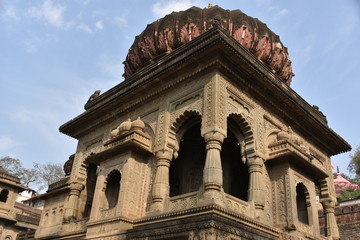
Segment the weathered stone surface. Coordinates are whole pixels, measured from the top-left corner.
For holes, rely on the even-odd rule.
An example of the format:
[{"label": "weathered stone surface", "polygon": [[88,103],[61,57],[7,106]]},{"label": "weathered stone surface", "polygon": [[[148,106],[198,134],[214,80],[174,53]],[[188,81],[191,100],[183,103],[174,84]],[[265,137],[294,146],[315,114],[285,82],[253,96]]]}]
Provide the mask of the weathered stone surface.
[{"label": "weathered stone surface", "polygon": [[[172,14],[165,17],[167,25],[178,21],[186,25],[184,31],[167,32],[166,39],[171,41],[162,43],[162,51],[169,52],[152,59],[158,48],[149,34],[155,32],[154,25],[149,25],[139,41],[145,39],[140,47],[132,50],[131,62],[140,69],[126,80],[88,103],[86,112],[61,126],[60,131],[79,140],[68,183],[48,192],[45,210],[36,236],[40,239],[186,239],[324,239],[320,234],[315,199],[315,182],[320,186],[321,200],[326,209],[328,239],[338,239],[336,222],[333,214],[335,193],[332,180],[330,156],[350,149],[349,145],[328,127],[322,115],[300,97],[260,59],[245,47],[252,48],[254,43],[249,40],[255,33],[242,27],[242,22],[238,23],[243,32],[237,33],[238,40],[220,25],[226,22],[222,16],[212,28],[202,32],[203,20],[195,17],[200,12],[209,14],[208,19],[214,19],[218,11],[225,16],[234,15],[246,21],[250,18],[239,12],[231,12],[216,8],[205,10],[192,8],[179,18]],[[150,61],[145,67],[136,54]],[[191,14],[195,22],[186,21]],[[276,57],[273,67],[281,61]],[[252,24],[259,24],[254,20],[249,20]],[[166,24],[161,21],[155,24]]]},{"label": "weathered stone surface", "polygon": [[222,28],[239,43],[255,55],[260,60],[264,62],[285,82],[290,85],[293,74],[291,66],[291,62],[286,49],[281,42],[278,35],[274,34],[266,25],[257,19],[247,16],[239,10],[232,11],[223,9],[217,5],[213,7],[202,9],[195,7],[179,12],[174,12],[152,23],[147,25],[146,29],[137,37],[132,45],[124,62],[125,70],[124,77],[129,77],[140,69],[150,61],[155,59],[165,53],[170,52],[192,40],[210,29],[215,25]]}]

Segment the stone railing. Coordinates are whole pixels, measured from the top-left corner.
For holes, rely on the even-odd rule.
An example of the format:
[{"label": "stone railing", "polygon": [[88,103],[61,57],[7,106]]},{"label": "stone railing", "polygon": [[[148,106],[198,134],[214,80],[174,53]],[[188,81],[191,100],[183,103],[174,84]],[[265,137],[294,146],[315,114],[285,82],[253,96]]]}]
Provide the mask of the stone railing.
[{"label": "stone railing", "polygon": [[38,225],[40,221],[40,215],[39,217],[29,216],[24,215],[20,214],[16,214],[16,220],[17,220],[21,222],[29,223],[31,224]]},{"label": "stone railing", "polygon": [[196,207],[197,201],[197,192],[191,192],[193,193],[189,193],[174,197],[170,198],[169,207],[169,211],[176,211],[193,208],[194,207]]},{"label": "stone railing", "polygon": [[247,214],[249,209],[249,205],[248,203],[237,198],[228,194],[225,194],[227,208],[230,210],[234,211],[234,212],[243,214]]},{"label": "stone railing", "polygon": [[60,188],[64,186],[68,183],[69,177],[66,177],[54,183],[50,184],[48,188],[48,192],[58,188]]},{"label": "stone railing", "polygon": [[24,215],[28,215],[36,217],[36,216],[40,216],[42,211],[39,209],[32,207],[29,206],[21,203],[15,202],[14,209],[17,211],[15,212]]},{"label": "stone railing", "polygon": [[63,232],[81,232],[85,230],[86,228],[86,223],[88,222],[88,218],[84,218],[84,219],[77,220],[69,222],[70,223],[63,224]]},{"label": "stone railing", "polygon": [[18,184],[20,184],[20,182],[19,178],[16,177],[6,173],[0,173],[0,177],[4,179],[6,179],[14,182]]}]

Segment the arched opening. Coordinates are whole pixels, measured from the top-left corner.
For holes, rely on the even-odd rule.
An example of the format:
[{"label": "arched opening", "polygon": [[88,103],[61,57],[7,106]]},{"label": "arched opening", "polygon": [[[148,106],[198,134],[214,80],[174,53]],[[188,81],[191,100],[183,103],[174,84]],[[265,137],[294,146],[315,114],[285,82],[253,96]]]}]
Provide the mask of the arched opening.
[{"label": "arched opening", "polygon": [[96,173],[97,169],[97,165],[93,164],[94,163],[89,163],[86,170],[87,170],[86,189],[86,200],[84,212],[84,217],[89,217],[91,211],[95,188],[97,179],[97,175]]},{"label": "arched opening", "polygon": [[242,161],[242,155],[241,142],[244,139],[240,130],[236,128],[236,123],[232,119],[228,119],[228,125],[227,138],[225,138],[222,145],[221,158],[221,162],[223,173],[223,187],[225,192],[246,202],[248,198],[249,176],[248,168],[246,163]]},{"label": "arched opening", "polygon": [[205,160],[206,155],[205,146],[205,142],[200,132],[201,124],[198,120],[197,123],[189,128],[182,136],[180,141],[179,154],[177,159],[173,159],[170,168],[170,197],[171,197],[191,192],[198,191],[202,183],[203,171]]},{"label": "arched opening", "polygon": [[307,201],[307,197],[308,193],[306,188],[303,183],[299,183],[296,187],[296,197],[297,211],[298,219],[301,223],[308,224],[309,224],[308,205]]},{"label": "arched opening", "polygon": [[3,189],[0,193],[0,202],[6,202],[8,197],[9,191],[7,189]]},{"label": "arched opening", "polygon": [[105,193],[106,198],[107,202],[108,209],[114,208],[116,205],[118,201],[119,196],[120,188],[121,175],[119,171],[114,171],[108,176],[106,188]]}]

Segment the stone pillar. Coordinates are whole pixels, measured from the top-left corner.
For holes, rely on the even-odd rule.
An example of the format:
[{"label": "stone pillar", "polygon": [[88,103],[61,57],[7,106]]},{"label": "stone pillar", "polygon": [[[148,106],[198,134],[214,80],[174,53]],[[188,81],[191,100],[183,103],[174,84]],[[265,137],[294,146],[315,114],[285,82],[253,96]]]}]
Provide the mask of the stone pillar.
[{"label": "stone pillar", "polygon": [[155,212],[156,211],[163,211],[164,209],[164,205],[165,201],[169,196],[169,192],[170,188],[169,183],[169,171],[170,165],[172,158],[172,152],[168,150],[161,150],[156,153],[157,162],[157,166],[155,179],[153,187],[152,198],[152,203],[151,210]]},{"label": "stone pillar", "polygon": [[70,184],[70,195],[68,201],[67,207],[65,211],[64,220],[64,222],[68,222],[77,218],[78,204],[80,194],[84,187],[84,185],[80,183],[74,182]]},{"label": "stone pillar", "polygon": [[259,217],[264,209],[265,203],[265,192],[263,186],[264,186],[263,173],[263,160],[261,157],[257,156],[252,156],[254,157],[249,157],[248,161],[249,175],[249,180],[248,197],[248,201],[253,202],[254,202],[255,208],[255,217]]},{"label": "stone pillar", "polygon": [[333,197],[332,197],[325,199],[321,200],[321,203],[324,209],[325,219],[325,223],[326,235],[327,237],[331,237],[333,239],[340,239],[338,227],[336,222],[335,213],[335,207],[336,199]]},{"label": "stone pillar", "polygon": [[213,131],[205,134],[204,136],[206,144],[206,157],[203,175],[204,194],[205,200],[211,200],[215,201],[219,199],[222,188],[223,182],[223,177],[221,161],[220,153],[221,149],[221,145],[224,139],[224,135],[219,132]]}]

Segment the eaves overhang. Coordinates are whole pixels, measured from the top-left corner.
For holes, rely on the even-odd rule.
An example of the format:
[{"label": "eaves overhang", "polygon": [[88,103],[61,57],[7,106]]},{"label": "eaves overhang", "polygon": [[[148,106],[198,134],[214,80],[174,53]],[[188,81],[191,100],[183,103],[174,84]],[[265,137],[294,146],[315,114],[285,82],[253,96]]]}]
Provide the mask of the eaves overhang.
[{"label": "eaves overhang", "polygon": [[[89,103],[87,111],[64,124],[59,128],[61,132],[77,139],[87,134],[96,128],[112,120],[130,109],[120,108],[131,99],[143,98],[127,107],[133,108],[142,103],[146,103],[145,95],[149,98],[157,96],[169,88],[176,85],[169,76],[175,74],[183,69],[194,66],[192,72],[188,74],[188,78],[210,69],[217,70],[226,76],[232,81],[270,109],[294,129],[301,133],[330,156],[351,150],[351,146],[328,126],[321,113],[311,106],[293,90],[288,86],[266,65],[240,44],[220,27],[215,27],[169,53],[163,55],[138,71],[133,75]],[[150,88],[157,89],[151,93]],[[210,59],[214,60],[210,64]]]}]

